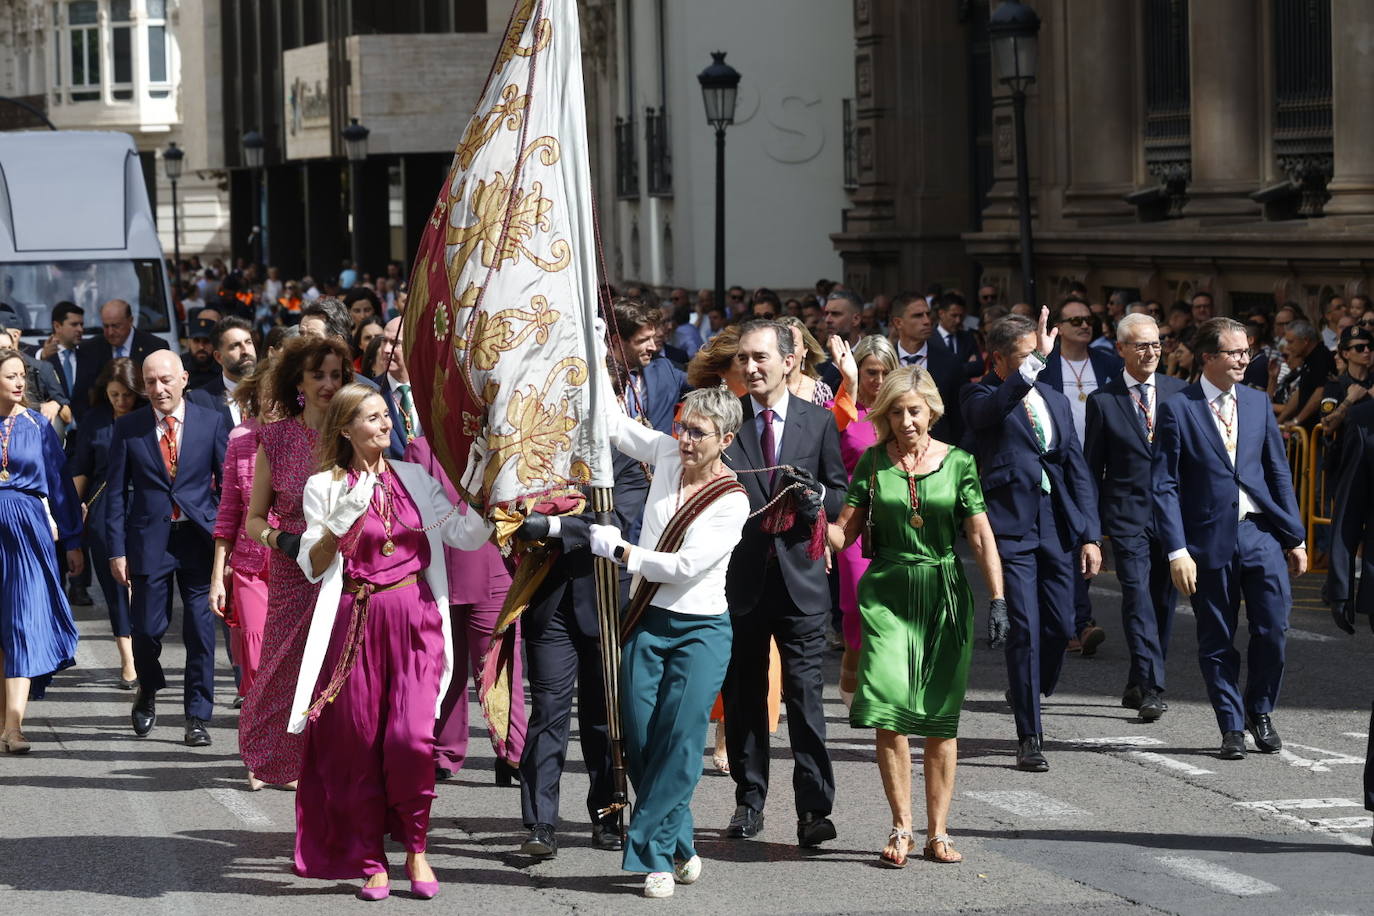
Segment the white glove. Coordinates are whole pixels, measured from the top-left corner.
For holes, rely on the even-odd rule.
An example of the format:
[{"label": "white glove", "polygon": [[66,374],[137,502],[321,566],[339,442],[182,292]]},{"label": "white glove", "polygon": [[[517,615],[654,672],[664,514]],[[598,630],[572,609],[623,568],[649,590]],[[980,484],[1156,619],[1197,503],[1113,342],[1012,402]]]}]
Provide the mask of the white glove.
[{"label": "white glove", "polygon": [[614,559],[614,549],[624,543],[619,527],[611,525],[603,525],[591,524],[590,529],[590,547],[594,556],[610,559]]},{"label": "white glove", "polygon": [[325,520],[326,527],[337,537],[343,537],[367,510],[377,483],[377,476],[370,472],[364,472],[359,477],[357,484],[348,492],[343,495],[330,511]]}]

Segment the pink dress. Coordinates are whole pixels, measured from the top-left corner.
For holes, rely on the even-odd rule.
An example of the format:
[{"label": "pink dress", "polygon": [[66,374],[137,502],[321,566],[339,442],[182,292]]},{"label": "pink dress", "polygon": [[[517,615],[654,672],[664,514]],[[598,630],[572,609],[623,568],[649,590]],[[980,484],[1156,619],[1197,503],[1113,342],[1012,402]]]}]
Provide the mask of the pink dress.
[{"label": "pink dress", "polygon": [[[839,581],[839,600],[842,617],[843,636],[849,649],[858,650],[861,642],[861,620],[857,597],[858,582],[869,566],[869,561],[863,557],[861,543],[857,541],[838,555]],[[839,436],[842,461],[848,474],[852,475],[855,467],[863,453],[877,442],[876,430],[866,419],[869,412],[868,408],[854,403],[858,419],[851,419],[841,430]],[[833,410],[836,405],[832,402],[828,406]]]},{"label": "pink dress", "polygon": [[[431,557],[418,509],[394,473],[387,473],[399,520],[393,523],[391,538],[396,549],[389,558],[381,553],[386,534],[375,496],[352,551],[344,557],[345,587],[313,697],[317,697],[331,681],[346,644],[356,605],[349,580],[373,585],[357,646],[357,660],[336,695],[304,729],[305,753],[296,801],[295,873],[307,878],[346,879],[387,871],[384,841],[388,834],[408,852],[425,851],[432,800],[435,796],[434,717],[445,659],[442,618],[423,575]],[[388,589],[413,576],[420,580]]]},{"label": "pink dress", "polygon": [[[264,782],[281,785],[298,779],[304,746],[303,736],[286,731],[310,621],[320,585],[309,583],[295,561],[279,551],[269,551],[268,579],[269,585],[268,613],[264,628],[259,670],[239,716],[239,742],[241,756],[251,772]],[[298,534],[305,531],[302,501],[306,481],[315,472],[317,434],[295,417],[262,426],[258,435],[272,472],[273,500],[270,522],[281,530]]]},{"label": "pink dress", "polygon": [[213,534],[216,539],[224,539],[231,545],[227,563],[230,572],[230,588],[229,603],[232,609],[231,640],[230,650],[235,663],[241,669],[240,696],[247,696],[258,671],[268,602],[267,571],[269,550],[246,531],[259,438],[260,423],[249,417],[231,433],[224,460],[222,493]]}]

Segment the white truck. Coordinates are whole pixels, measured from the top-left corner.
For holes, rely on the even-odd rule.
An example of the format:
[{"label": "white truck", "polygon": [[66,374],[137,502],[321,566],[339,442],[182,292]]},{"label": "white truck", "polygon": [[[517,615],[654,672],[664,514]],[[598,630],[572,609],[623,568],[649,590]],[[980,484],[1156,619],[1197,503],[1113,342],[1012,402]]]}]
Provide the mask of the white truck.
[{"label": "white truck", "polygon": [[115,298],[131,303],[137,328],[164,338],[175,352],[178,332],[166,266],[136,148],[128,133],[96,131],[0,131],[0,301],[8,305],[23,322],[25,343],[41,344],[51,333],[50,311],[57,302],[72,301],[83,309],[88,332],[99,333],[101,304]]}]

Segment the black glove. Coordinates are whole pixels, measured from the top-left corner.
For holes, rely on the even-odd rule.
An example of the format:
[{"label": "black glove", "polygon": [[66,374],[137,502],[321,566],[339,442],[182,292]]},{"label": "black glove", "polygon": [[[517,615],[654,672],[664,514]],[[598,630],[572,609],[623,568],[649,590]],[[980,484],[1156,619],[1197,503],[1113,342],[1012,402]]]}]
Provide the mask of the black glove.
[{"label": "black glove", "polygon": [[277,538],[277,548],[290,558],[296,560],[298,557],[302,536],[299,534],[294,534],[284,531],[279,531]]},{"label": "black glove", "polygon": [[548,538],[550,529],[549,516],[538,513],[530,513],[525,519],[515,534],[519,539],[529,541],[541,541]]},{"label": "black glove", "polygon": [[1010,624],[1006,600],[1001,598],[994,598],[989,601],[988,642],[989,649],[1005,648],[1010,630]]},{"label": "black glove", "polygon": [[823,509],[822,486],[811,473],[803,469],[789,466],[781,472],[780,489],[795,485],[800,487],[791,491],[795,501],[799,515],[809,521],[816,519]]}]

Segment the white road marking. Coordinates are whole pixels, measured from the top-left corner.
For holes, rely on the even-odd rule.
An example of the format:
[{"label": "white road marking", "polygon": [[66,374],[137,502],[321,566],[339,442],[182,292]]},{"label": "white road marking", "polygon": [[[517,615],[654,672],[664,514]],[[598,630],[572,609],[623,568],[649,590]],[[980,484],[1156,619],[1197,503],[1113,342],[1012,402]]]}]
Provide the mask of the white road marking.
[{"label": "white road marking", "polygon": [[1128,757],[1150,763],[1187,775],[1193,776],[1212,775],[1212,771],[1154,752],[1136,750],[1127,752]]},{"label": "white road marking", "polygon": [[1334,642],[1335,638],[1325,634],[1293,628],[1290,628],[1287,632],[1287,638],[1290,640],[1312,642]]},{"label": "white road marking", "polygon": [[241,821],[249,826],[256,827],[265,827],[273,825],[271,819],[254,804],[246,799],[242,790],[221,787],[217,788],[205,788],[205,792],[217,802],[232,813]]},{"label": "white road marking", "polygon": [[1244,897],[1280,892],[1279,887],[1270,883],[1199,858],[1180,856],[1160,856],[1155,859],[1175,875],[1225,894]]},{"label": "white road marking", "polygon": [[1358,835],[1337,829],[1333,829],[1322,824],[1320,819],[1309,819],[1285,813],[1272,813],[1264,816],[1290,825],[1298,829],[1327,835],[1353,846],[1368,848],[1370,842],[1368,835]]},{"label": "white road marking", "polygon": [[[1280,749],[1279,756],[1292,767],[1309,769],[1313,773],[1330,772],[1330,767],[1337,765],[1364,765],[1364,758],[1324,749],[1290,742]],[[1308,758],[1294,753],[1293,749],[1299,749],[1319,756],[1319,759]],[[1253,738],[1247,733],[1247,743],[1253,744]]]},{"label": "white road marking", "polygon": [[1158,746],[1163,745],[1164,741],[1157,738],[1145,736],[1127,736],[1125,737],[1099,737],[1068,739],[1058,742],[1066,745],[1088,747],[1100,747],[1105,749]]},{"label": "white road marking", "polygon": [[1054,821],[1080,821],[1092,819],[1089,812],[1043,794],[1026,790],[1000,790],[996,791],[972,791],[963,793],[966,797],[971,798],[1001,809],[1019,817],[1035,820]]},{"label": "white road marking", "polygon": [[1306,798],[1304,799],[1285,799],[1235,803],[1235,807],[1254,810],[1279,811],[1349,807],[1360,807],[1361,803],[1355,800],[1343,798]]},{"label": "white road marking", "polygon": [[1358,739],[1368,739],[1368,733],[1360,732],[1344,732],[1342,736]]},{"label": "white road marking", "polygon": [[1336,831],[1341,831],[1358,829],[1368,831],[1374,823],[1374,818],[1369,815],[1361,815],[1332,818],[1316,819],[1311,822],[1321,828]]}]

